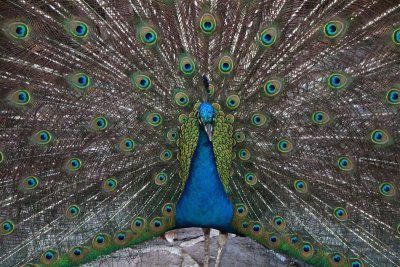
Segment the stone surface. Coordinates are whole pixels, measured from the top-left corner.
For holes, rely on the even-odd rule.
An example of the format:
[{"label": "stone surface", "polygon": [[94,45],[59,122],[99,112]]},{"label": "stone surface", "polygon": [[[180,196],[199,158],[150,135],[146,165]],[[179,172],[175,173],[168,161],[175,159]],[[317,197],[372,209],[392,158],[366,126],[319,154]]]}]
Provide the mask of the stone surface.
[{"label": "stone surface", "polygon": [[[201,228],[177,229],[173,242],[171,243],[162,238],[156,238],[136,247],[118,251],[108,256],[103,257],[92,263],[84,265],[86,267],[92,267],[97,266],[106,267],[110,266],[115,267],[121,267],[136,266],[140,267],[157,266],[165,266],[194,267],[203,266],[204,252],[204,238]],[[222,267],[262,266],[291,267],[304,267],[308,266],[269,250],[259,244],[248,238],[233,235],[229,235],[227,244],[223,253],[221,264]],[[210,267],[214,267],[217,251],[217,240],[219,232],[212,229],[210,241]]]}]

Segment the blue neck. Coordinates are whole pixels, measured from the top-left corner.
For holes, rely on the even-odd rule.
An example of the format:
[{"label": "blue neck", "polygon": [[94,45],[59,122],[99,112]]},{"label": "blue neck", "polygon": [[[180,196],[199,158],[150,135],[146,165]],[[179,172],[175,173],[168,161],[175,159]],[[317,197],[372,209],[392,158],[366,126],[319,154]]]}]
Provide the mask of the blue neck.
[{"label": "blue neck", "polygon": [[214,154],[212,144],[208,139],[207,134],[201,126],[197,147],[192,159],[188,178],[181,196],[178,202],[176,212],[176,228],[191,227],[213,228],[229,232],[231,232],[231,223],[233,216],[233,206],[229,200],[219,177]]}]

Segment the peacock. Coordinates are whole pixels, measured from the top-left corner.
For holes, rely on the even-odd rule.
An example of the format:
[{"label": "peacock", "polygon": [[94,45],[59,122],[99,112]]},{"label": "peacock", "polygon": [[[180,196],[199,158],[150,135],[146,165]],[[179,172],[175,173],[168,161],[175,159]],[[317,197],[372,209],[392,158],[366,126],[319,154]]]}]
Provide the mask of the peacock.
[{"label": "peacock", "polygon": [[217,267],[229,233],[249,237],[265,247],[313,266],[333,267],[400,266],[400,4],[398,0],[62,0],[2,0],[0,7],[0,266],[78,266],[127,247],[131,247],[174,229],[194,227],[204,228],[206,255],[204,265],[208,266],[209,228],[220,230]]}]

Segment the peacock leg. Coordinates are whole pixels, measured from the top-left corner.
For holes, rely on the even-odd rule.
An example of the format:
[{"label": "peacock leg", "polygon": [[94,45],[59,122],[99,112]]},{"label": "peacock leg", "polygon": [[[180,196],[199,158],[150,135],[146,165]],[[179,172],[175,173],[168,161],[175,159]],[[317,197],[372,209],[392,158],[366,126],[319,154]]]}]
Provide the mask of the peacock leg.
[{"label": "peacock leg", "polygon": [[223,249],[226,244],[228,236],[228,233],[219,231],[221,232],[220,233],[218,239],[218,247],[217,256],[216,260],[215,267],[219,267],[220,265],[222,253]]},{"label": "peacock leg", "polygon": [[204,263],[204,267],[208,267],[209,265],[209,247],[210,229],[208,228],[202,228],[204,236],[204,248],[205,252]]}]

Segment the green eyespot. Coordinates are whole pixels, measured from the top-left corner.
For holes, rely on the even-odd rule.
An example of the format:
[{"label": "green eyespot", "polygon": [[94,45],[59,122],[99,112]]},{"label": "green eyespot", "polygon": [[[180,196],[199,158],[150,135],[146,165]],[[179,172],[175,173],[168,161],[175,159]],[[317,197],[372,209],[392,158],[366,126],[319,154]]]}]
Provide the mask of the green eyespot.
[{"label": "green eyespot", "polygon": [[344,31],[345,27],[344,23],[338,20],[331,20],[324,25],[323,30],[325,36],[330,39],[334,39],[340,36]]},{"label": "green eyespot", "polygon": [[315,124],[319,125],[323,125],[327,123],[330,119],[329,114],[325,112],[320,110],[321,111],[317,111],[312,114],[312,120]]},{"label": "green eyespot", "polygon": [[277,28],[273,27],[271,27],[264,29],[261,33],[259,39],[261,45],[265,47],[269,47],[276,43],[278,33]]},{"label": "green eyespot", "polygon": [[256,113],[254,113],[251,117],[251,121],[252,125],[259,127],[264,126],[267,122],[267,117],[264,115],[258,112]]},{"label": "green eyespot", "polygon": [[340,170],[346,171],[350,171],[354,168],[352,160],[348,157],[340,157],[337,161],[337,166],[338,166]]},{"label": "green eyespot", "polygon": [[5,220],[0,223],[0,235],[6,235],[11,234],[14,230],[14,223],[10,220]]},{"label": "green eyespot", "polygon": [[85,22],[77,20],[73,20],[71,21],[70,21],[67,28],[69,29],[69,33],[72,34],[73,37],[80,38],[84,38],[88,36],[90,31],[89,27],[88,26]]},{"label": "green eyespot", "polygon": [[346,75],[339,73],[332,73],[327,79],[328,86],[332,89],[336,90],[340,90],[344,89],[349,86],[350,82],[348,77],[346,77]]},{"label": "green eyespot", "polygon": [[80,213],[80,208],[79,206],[74,204],[74,205],[69,206],[66,211],[67,218],[72,219],[78,217]]},{"label": "green eyespot", "polygon": [[268,80],[265,84],[264,83],[263,90],[266,96],[271,97],[275,96],[280,93],[283,86],[281,81],[277,80]]},{"label": "green eyespot", "polygon": [[348,214],[347,212],[344,208],[338,207],[334,209],[333,214],[336,219],[343,222],[344,220],[345,222],[348,218]]},{"label": "green eyespot", "polygon": [[314,254],[314,248],[311,243],[307,242],[303,242],[303,243],[300,248],[300,255],[306,258],[311,258]]},{"label": "green eyespot", "polygon": [[392,88],[386,92],[386,100],[389,104],[393,105],[397,105],[400,104],[400,90],[396,88]]},{"label": "green eyespot", "polygon": [[244,149],[240,149],[238,152],[239,159],[243,161],[248,161],[250,159],[251,155],[250,151],[246,148],[242,148]]},{"label": "green eyespot", "polygon": [[183,56],[180,60],[179,65],[179,67],[181,71],[184,75],[189,75],[193,74],[196,69],[196,66],[194,61],[191,57],[187,56]]},{"label": "green eyespot", "polygon": [[280,139],[282,140],[278,141],[277,146],[278,150],[283,153],[288,153],[292,151],[293,147],[293,145],[290,140],[286,139]]},{"label": "green eyespot", "polygon": [[102,116],[100,116],[92,120],[91,125],[94,130],[101,131],[106,130],[108,126],[108,122],[106,118]]},{"label": "green eyespot", "polygon": [[15,22],[8,24],[6,27],[7,32],[14,38],[18,40],[27,40],[30,34],[30,29],[28,25],[22,22]]},{"label": "green eyespot", "polygon": [[308,185],[306,181],[299,179],[300,180],[295,180],[294,183],[294,187],[297,192],[302,193],[303,193],[303,194],[308,192]]},{"label": "green eyespot", "polygon": [[37,144],[47,144],[52,141],[52,136],[50,132],[45,130],[40,130],[35,134],[34,138]]},{"label": "green eyespot", "polygon": [[19,106],[24,106],[30,103],[31,99],[31,95],[30,94],[27,90],[23,89],[19,90],[18,90],[12,94],[11,98],[14,104],[18,105]]},{"label": "green eyespot", "polygon": [[175,94],[175,101],[178,106],[183,107],[187,106],[189,103],[189,98],[187,94],[183,92],[179,92]]},{"label": "green eyespot", "polygon": [[146,221],[142,218],[138,217],[136,218],[132,221],[131,226],[132,231],[134,231],[136,233],[143,231],[143,230],[145,227]]},{"label": "green eyespot", "polygon": [[203,15],[200,20],[200,29],[201,29],[203,33],[209,34],[213,33],[216,29],[217,24],[215,19],[214,16],[208,13],[207,13]]},{"label": "green eyespot", "polygon": [[172,142],[176,141],[179,137],[179,133],[176,130],[172,129],[168,131],[167,134],[167,139]]},{"label": "green eyespot", "polygon": [[41,257],[40,258],[41,263],[43,263],[45,265],[49,265],[53,264],[58,260],[59,256],[58,252],[54,250],[50,249],[42,253]]},{"label": "green eyespot", "polygon": [[234,64],[232,58],[229,56],[223,56],[220,60],[218,66],[219,69],[222,74],[230,74],[232,71],[234,67]]},{"label": "green eyespot", "polygon": [[228,96],[226,100],[226,104],[227,108],[232,110],[238,108],[238,107],[240,103],[240,99],[238,95],[231,95],[229,96]]},{"label": "green eyespot", "polygon": [[246,137],[245,136],[244,132],[240,131],[238,131],[234,133],[234,137],[235,141],[239,143],[244,141]]},{"label": "green eyespot", "polygon": [[110,179],[106,179],[103,183],[103,187],[104,191],[109,192],[110,192],[114,191],[117,187],[118,183],[117,180],[113,178],[108,178]]},{"label": "green eyespot", "polygon": [[167,182],[168,178],[167,174],[166,174],[162,172],[160,173],[158,173],[155,177],[155,183],[160,186],[163,185]]},{"label": "green eyespot", "polygon": [[76,158],[73,158],[68,161],[66,166],[69,171],[76,171],[80,169],[82,164],[80,159]]},{"label": "green eyespot", "polygon": [[22,188],[26,190],[30,190],[34,189],[38,186],[39,182],[38,178],[34,176],[27,176],[22,182]]},{"label": "green eyespot", "polygon": [[163,161],[169,161],[172,157],[173,154],[171,150],[167,149],[163,150],[160,154],[160,159]]},{"label": "green eyespot", "polygon": [[120,141],[119,146],[120,149],[125,152],[131,152],[136,148],[136,144],[134,140],[130,138],[124,138],[124,139]]},{"label": "green eyespot", "polygon": [[149,125],[153,126],[157,126],[161,125],[162,121],[162,118],[160,114],[153,112],[149,114],[146,117],[146,121]]},{"label": "green eyespot", "polygon": [[379,184],[379,190],[381,194],[387,197],[391,197],[395,196],[396,192],[396,188],[395,187],[392,183],[386,182]]},{"label": "green eyespot", "polygon": [[132,83],[135,88],[141,90],[141,91],[145,91],[151,89],[153,84],[152,81],[149,76],[139,73],[135,73],[130,76],[130,78]]},{"label": "green eyespot", "polygon": [[157,43],[158,37],[157,32],[152,28],[148,26],[144,26],[140,28],[139,33],[140,39],[144,44],[149,45],[153,45]]},{"label": "green eyespot", "polygon": [[92,83],[92,80],[86,73],[80,72],[69,75],[67,78],[68,83],[74,88],[78,90],[84,90],[88,88],[89,88]]},{"label": "green eyespot", "polygon": [[257,176],[253,173],[251,172],[247,172],[249,173],[246,173],[244,179],[245,177],[245,182],[249,185],[253,186],[254,185],[257,183]]},{"label": "green eyespot", "polygon": [[389,136],[384,130],[378,129],[376,129],[372,131],[370,135],[370,138],[373,143],[379,145],[383,145],[389,142]]},{"label": "green eyespot", "polygon": [[103,234],[96,234],[92,239],[92,247],[95,249],[99,250],[103,249],[107,246],[109,241],[109,237]]}]

